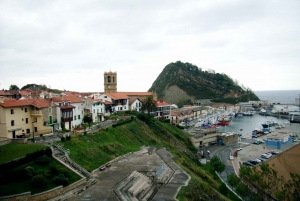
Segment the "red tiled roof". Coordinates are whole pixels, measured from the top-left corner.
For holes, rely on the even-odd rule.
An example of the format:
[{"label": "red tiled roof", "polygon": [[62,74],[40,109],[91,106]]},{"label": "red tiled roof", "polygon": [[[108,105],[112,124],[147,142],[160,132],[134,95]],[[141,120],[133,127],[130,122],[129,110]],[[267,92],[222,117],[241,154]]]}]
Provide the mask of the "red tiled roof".
[{"label": "red tiled roof", "polygon": [[107,105],[111,105],[112,103],[112,102],[105,100],[104,104]]},{"label": "red tiled roof", "polygon": [[6,99],[4,99],[2,104],[1,102],[0,105],[1,106],[6,108],[11,107],[25,106],[29,106],[32,104],[25,100]]},{"label": "red tiled roof", "polygon": [[157,100],[156,103],[157,106],[166,106],[171,104],[163,100]]},{"label": "red tiled roof", "polygon": [[122,93],[128,96],[151,96],[154,94],[151,92],[119,92],[117,93]]},{"label": "red tiled roof", "polygon": [[11,96],[14,95],[5,90],[0,90],[0,96]]},{"label": "red tiled roof", "polygon": [[70,109],[77,108],[71,105],[67,105],[69,106],[59,106],[59,108],[64,109]]},{"label": "red tiled roof", "polygon": [[128,99],[129,97],[125,94],[118,92],[114,93],[106,93],[106,95],[112,99],[116,100],[123,99]]},{"label": "red tiled roof", "polygon": [[21,90],[20,93],[22,96],[26,96],[30,95],[31,92],[28,90]]},{"label": "red tiled roof", "polygon": [[52,98],[53,102],[66,102],[70,101],[72,103],[77,103],[84,102],[82,99],[78,98],[75,96],[69,95],[71,96],[65,96],[59,97],[61,96],[56,96]]},{"label": "red tiled roof", "polygon": [[27,101],[29,102],[34,106],[38,108],[45,108],[50,107],[50,102],[48,100],[39,98],[34,99],[30,98],[28,98]]}]

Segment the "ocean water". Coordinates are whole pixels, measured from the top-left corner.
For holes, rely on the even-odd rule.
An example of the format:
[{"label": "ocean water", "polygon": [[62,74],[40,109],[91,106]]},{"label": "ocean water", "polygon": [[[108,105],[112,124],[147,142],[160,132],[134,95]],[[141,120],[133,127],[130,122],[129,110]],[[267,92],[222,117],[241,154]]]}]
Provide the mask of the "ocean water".
[{"label": "ocean water", "polygon": [[[262,124],[269,120],[271,120],[278,123],[278,124],[282,124],[289,123],[288,119],[279,118],[270,116],[264,116],[257,114],[253,115],[255,116],[245,116],[237,117],[232,120],[231,124],[225,127],[218,127],[218,132],[234,132],[239,133],[244,135],[247,134],[251,134],[254,129],[262,129]],[[295,98],[299,98],[300,90],[275,90],[273,91],[254,91],[255,94],[262,100],[266,100],[274,102],[278,102],[282,104],[294,104],[295,102]]]},{"label": "ocean water", "polygon": [[271,116],[264,116],[257,114],[256,114],[252,116],[242,116],[234,118],[233,119],[231,123],[228,126],[224,127],[219,127],[217,128],[218,132],[234,132],[239,133],[244,135],[247,134],[251,134],[254,129],[262,129],[262,125],[260,124],[263,124],[270,120],[279,123],[277,124],[282,124],[289,123],[288,119],[279,118]]},{"label": "ocean water", "polygon": [[260,100],[266,100],[274,102],[278,102],[282,104],[295,104],[295,98],[299,98],[300,92],[300,90],[275,90],[271,91],[254,91],[254,93],[258,96]]}]

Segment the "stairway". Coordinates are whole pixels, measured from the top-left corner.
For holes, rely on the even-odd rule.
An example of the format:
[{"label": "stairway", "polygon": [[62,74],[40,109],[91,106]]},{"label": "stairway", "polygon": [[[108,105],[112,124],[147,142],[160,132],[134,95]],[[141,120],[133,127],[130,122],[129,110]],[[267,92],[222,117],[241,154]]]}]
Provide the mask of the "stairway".
[{"label": "stairway", "polygon": [[53,154],[56,158],[66,164],[75,171],[77,172],[84,177],[85,177],[88,179],[93,179],[93,177],[91,173],[90,173],[86,170],[73,161],[69,156],[70,152],[69,150],[62,147],[62,146],[55,142],[52,142]]}]

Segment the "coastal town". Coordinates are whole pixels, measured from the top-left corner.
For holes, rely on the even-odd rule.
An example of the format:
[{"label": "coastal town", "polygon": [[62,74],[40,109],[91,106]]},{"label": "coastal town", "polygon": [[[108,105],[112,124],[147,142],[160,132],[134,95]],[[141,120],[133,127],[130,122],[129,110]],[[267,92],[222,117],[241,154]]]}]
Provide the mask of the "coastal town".
[{"label": "coastal town", "polygon": [[[119,120],[111,118],[122,113],[126,116],[126,112],[146,113],[161,121],[166,121],[170,124],[178,127],[188,134],[193,146],[198,150],[195,155],[201,164],[207,164],[213,156],[219,156],[226,166],[226,170],[218,176],[226,183],[228,175],[232,173],[239,175],[240,165],[255,166],[272,159],[298,144],[300,135],[298,124],[292,121],[299,119],[299,99],[295,98],[295,104],[289,105],[283,105],[261,100],[257,101],[242,102],[238,104],[218,103],[213,103],[208,100],[194,100],[192,105],[185,105],[181,108],[171,103],[157,98],[156,92],[117,92],[117,72],[104,72],[104,92],[76,92],[64,91],[60,93],[54,93],[44,90],[25,89],[16,91],[0,90],[0,145],[14,143],[37,144],[49,144],[53,150],[54,157],[66,166],[93,182],[84,183],[85,188],[90,188],[84,193],[72,198],[71,194],[82,191],[83,186],[73,188],[67,196],[58,195],[57,199],[82,200],[88,195],[94,198],[112,197],[116,196],[121,200],[131,200],[140,195],[145,199],[175,198],[180,188],[189,182],[190,176],[180,168],[174,168],[175,164],[166,150],[152,147],[142,147],[140,151],[124,155],[104,164],[91,173],[79,167],[68,155],[68,151],[59,144],[63,136],[84,135],[96,132],[101,128],[110,127]],[[254,118],[256,117],[281,117],[285,121],[278,123],[270,119],[261,123],[261,128],[254,128],[243,133],[242,129],[229,132],[225,129],[230,127],[232,121],[241,118]],[[150,173],[157,168],[156,182],[163,184],[167,187],[157,191],[158,186],[152,184]],[[156,106],[149,109],[145,105],[149,99]],[[106,185],[100,185],[93,178],[106,181]],[[86,119],[91,119],[92,127],[86,125]],[[110,193],[104,194],[97,192],[100,187],[102,193],[110,189]],[[114,166],[114,177],[112,177],[111,166]],[[138,178],[135,183],[129,183],[134,178]],[[139,172],[147,172],[146,176]],[[145,152],[150,155],[144,156]],[[147,167],[143,165],[149,163]],[[166,182],[170,180],[174,183]],[[124,188],[128,191],[120,190]],[[126,171],[121,167],[125,167]]]}]

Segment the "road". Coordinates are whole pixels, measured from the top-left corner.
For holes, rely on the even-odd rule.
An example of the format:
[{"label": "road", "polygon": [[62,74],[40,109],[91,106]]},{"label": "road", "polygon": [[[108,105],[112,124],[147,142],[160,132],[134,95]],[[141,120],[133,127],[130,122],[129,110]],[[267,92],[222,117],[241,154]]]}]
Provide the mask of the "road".
[{"label": "road", "polygon": [[[215,146],[211,146],[210,149],[211,154],[210,155],[211,157],[216,156],[218,156],[222,162],[226,166],[225,169],[220,175],[225,182],[227,183],[227,176],[233,173],[235,173],[235,171],[232,164],[232,161],[229,159],[231,151],[239,147],[241,147],[241,145],[240,143],[236,143],[234,144],[225,146],[221,145]],[[236,161],[236,158],[235,159]]]}]

